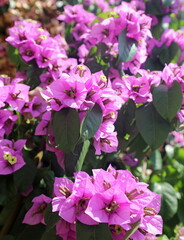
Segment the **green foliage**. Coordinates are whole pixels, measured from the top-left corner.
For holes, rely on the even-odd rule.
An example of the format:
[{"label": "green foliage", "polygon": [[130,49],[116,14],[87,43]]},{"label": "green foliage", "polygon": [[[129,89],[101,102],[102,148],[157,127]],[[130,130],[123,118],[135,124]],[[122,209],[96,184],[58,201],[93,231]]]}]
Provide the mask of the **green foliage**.
[{"label": "green foliage", "polygon": [[99,22],[103,20],[111,17],[118,18],[119,18],[119,14],[118,16],[117,12],[113,11],[109,11],[107,12],[103,12],[99,14],[98,15],[95,20],[94,20],[92,24],[98,23]]},{"label": "green foliage", "polygon": [[10,235],[7,235],[3,237],[0,237],[0,240],[15,240],[14,236]]},{"label": "green foliage", "polygon": [[66,153],[73,152],[79,137],[80,122],[78,114],[76,110],[71,108],[64,108],[57,112],[55,112],[53,113],[52,122],[53,130],[56,143],[58,147]]},{"label": "green foliage", "polygon": [[8,45],[7,52],[10,59],[14,64],[15,62],[18,71],[26,70],[28,67],[28,65],[24,62],[19,53],[18,49],[9,44]]},{"label": "green foliage", "polygon": [[180,84],[176,81],[175,80],[171,86],[167,86],[162,84],[155,88],[154,87],[153,94],[153,104],[156,109],[161,116],[166,120],[171,121],[175,116],[181,107],[182,101],[182,92]]},{"label": "green foliage", "polygon": [[102,120],[102,111],[100,106],[96,103],[86,114],[83,120],[82,121],[80,129],[80,133],[81,137],[83,140],[87,140],[93,137],[96,132],[99,128],[101,124]]},{"label": "green foliage", "polygon": [[175,3],[175,0],[162,0],[162,5],[163,3],[164,7],[169,7],[170,5]]},{"label": "green foliage", "polygon": [[13,174],[15,185],[19,191],[19,192],[23,192],[27,190],[28,190],[29,186],[30,188],[35,178],[37,170],[36,166],[34,162],[30,157],[28,153],[29,152],[24,151],[24,159],[26,163],[21,169],[17,171]]},{"label": "green foliage", "polygon": [[171,128],[170,129],[170,124],[159,115],[155,109],[152,103],[139,107],[136,111],[136,123],[137,127],[143,138],[150,147],[154,150],[161,146],[164,142],[166,139]]},{"label": "green foliage", "polygon": [[90,145],[90,141],[89,140],[85,140],[83,144],[82,151],[81,151],[79,159],[77,163],[76,169],[77,171],[81,171],[82,169],[83,164],[88,151]]},{"label": "green foliage", "polygon": [[176,212],[177,212],[178,208],[178,201],[176,195],[176,193],[174,189],[171,184],[170,184],[166,182],[161,182],[163,183],[153,183],[152,188],[153,191],[157,193],[162,195],[161,202],[161,209],[160,214],[163,216],[165,220],[168,220],[173,217]]},{"label": "green foliage", "polygon": [[134,223],[132,224],[131,225],[132,228],[126,232],[125,236],[124,236],[123,240],[128,240],[135,232],[138,228],[139,228],[140,224],[141,221],[139,220]]},{"label": "green foliage", "polygon": [[118,48],[119,56],[118,61],[121,62],[127,62],[131,60],[135,55],[137,51],[138,47],[138,42],[135,40],[126,36],[126,30],[124,30],[119,34],[118,39]]},{"label": "green foliage", "polygon": [[181,50],[180,49],[177,43],[174,42],[173,41],[169,47],[165,47],[163,46],[160,50],[159,59],[162,64],[165,65],[165,63],[168,64],[173,61],[173,58],[174,60],[175,56],[177,56],[181,55],[177,53]]},{"label": "green foliage", "polygon": [[40,75],[45,71],[42,69],[38,68],[37,64],[33,61],[32,61],[28,67],[26,72],[27,78],[26,84],[30,86],[31,90],[38,86],[40,83]]},{"label": "green foliage", "polygon": [[161,155],[160,151],[156,150],[153,152],[152,153],[150,157],[151,162],[155,171],[160,170],[162,170],[163,164],[162,156]]},{"label": "green foliage", "polygon": [[52,212],[52,204],[50,204],[52,203],[48,204],[46,209],[44,213],[44,218],[46,225],[47,223],[46,232],[48,232],[53,228],[54,228],[57,223],[60,219],[60,215],[59,217],[58,212]]},{"label": "green foliage", "polygon": [[159,0],[150,0],[152,1],[147,1],[146,4],[146,12],[150,14],[158,15],[162,15],[162,12],[160,2]]},{"label": "green foliage", "polygon": [[96,240],[101,239],[112,240],[111,234],[107,224],[105,223],[97,225],[91,225],[93,226],[83,224],[78,221],[77,222],[77,240],[84,240],[82,239],[89,240]]}]

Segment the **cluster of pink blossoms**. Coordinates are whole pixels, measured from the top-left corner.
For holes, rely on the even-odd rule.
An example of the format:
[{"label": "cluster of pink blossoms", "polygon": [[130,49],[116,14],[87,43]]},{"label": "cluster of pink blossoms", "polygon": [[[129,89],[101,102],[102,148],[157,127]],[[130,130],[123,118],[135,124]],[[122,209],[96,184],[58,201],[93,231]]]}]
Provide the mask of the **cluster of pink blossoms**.
[{"label": "cluster of pink blossoms", "polygon": [[104,43],[107,47],[106,53],[110,55],[113,60],[113,57],[118,55],[118,36],[124,29],[126,32],[126,36],[134,40],[138,43],[138,49],[134,57],[130,60],[122,64],[122,69],[125,70],[129,69],[134,75],[140,67],[146,60],[147,56],[146,41],[148,37],[151,37],[150,26],[151,28],[151,18],[147,16],[141,11],[135,11],[129,3],[122,2],[122,4],[112,9],[113,8],[106,9],[107,13],[109,10],[109,17],[105,19],[99,17],[96,23],[93,22],[96,16],[84,10],[82,5],[65,6],[65,12],[57,18],[69,24],[71,23],[75,24],[72,33],[75,42],[71,45],[78,48],[78,55],[81,62],[85,62],[85,60],[89,53],[91,48],[99,44],[100,43]]},{"label": "cluster of pink blossoms", "polygon": [[9,29],[9,37],[7,37],[6,41],[13,46],[19,50],[20,55],[26,63],[30,63],[36,62],[37,66],[42,69],[47,69],[40,77],[41,85],[43,87],[52,82],[54,79],[59,77],[62,72],[69,72],[72,65],[77,65],[77,60],[73,58],[68,58],[66,52],[68,46],[64,38],[60,35],[56,35],[55,37],[51,37],[49,32],[41,27],[41,24],[31,19],[26,19],[28,20],[16,21],[13,27]]},{"label": "cluster of pink blossoms", "polygon": [[[142,69],[136,68],[137,76],[126,75],[122,78],[120,78],[118,71],[111,67],[109,70],[109,78],[106,77],[102,71],[91,74],[90,70],[84,65],[77,65],[77,60],[73,58],[67,58],[66,51],[67,45],[62,37],[51,37],[47,31],[41,28],[40,24],[34,21],[28,20],[15,22],[15,26],[10,29],[10,35],[7,39],[8,42],[18,49],[21,56],[27,63],[36,63],[37,67],[45,70],[40,76],[40,84],[31,92],[29,86],[25,85],[27,78],[23,72],[18,74],[12,81],[7,76],[1,76],[0,88],[3,93],[0,98],[0,105],[2,108],[0,113],[5,121],[0,127],[0,134],[1,138],[9,135],[17,118],[14,111],[18,112],[28,119],[33,117],[39,121],[35,131],[35,135],[48,135],[49,141],[55,146],[54,136],[50,124],[52,111],[59,111],[63,108],[73,108],[77,110],[81,121],[89,109],[93,107],[95,103],[99,105],[102,111],[102,122],[99,129],[95,134],[93,144],[98,155],[103,151],[108,153],[117,151],[118,141],[114,126],[117,116],[117,112],[128,99],[133,99],[136,104],[148,102],[152,101],[151,89],[164,81],[166,85],[171,85],[176,79],[180,84],[184,92],[183,75],[183,68],[173,64],[166,65],[163,71],[149,71]],[[145,46],[146,36],[150,36],[150,19],[145,16],[139,11],[137,12],[131,8],[129,4],[123,3],[120,6],[115,8],[113,13],[118,15],[118,17],[110,17],[94,24],[90,24],[95,18],[92,13],[88,13],[83,9],[82,5],[66,6],[67,11],[58,18],[68,23],[78,22],[80,28],[82,22],[89,29],[83,36],[79,41],[83,41],[89,50],[93,45],[103,42],[108,46],[110,42],[118,46],[117,36],[123,29],[127,29],[127,36],[135,39]],[[60,149],[46,145],[46,149],[55,153],[59,163],[63,168],[63,153]],[[184,118],[184,111],[182,108],[177,115],[181,123]],[[128,62],[124,63],[130,65],[137,55]],[[135,69],[134,63],[130,68],[133,73]],[[100,29],[101,34],[94,33],[98,29]],[[141,53],[138,46],[137,54]],[[144,41],[138,41],[142,36]],[[4,108],[6,102],[8,109]],[[107,32],[111,34],[108,37],[106,33]],[[7,122],[10,127],[6,128]]]},{"label": "cluster of pink blossoms", "polygon": [[[48,104],[47,109],[49,112],[51,110],[58,111],[64,108],[68,107],[76,109],[79,113],[81,121],[84,117],[86,112],[97,103],[101,107],[102,111],[102,122],[98,130],[94,136],[94,146],[96,150],[96,154],[101,154],[101,151],[110,152],[117,151],[118,141],[116,137],[117,133],[114,130],[114,123],[117,117],[117,111],[121,108],[122,104],[122,100],[115,92],[112,88],[110,83],[105,76],[102,71],[91,74],[90,70],[86,66],[82,65],[78,65],[71,70],[69,76],[68,74],[64,74],[59,78],[49,85],[45,90],[41,92],[41,96],[46,100]],[[45,128],[45,121],[40,123],[42,126],[42,123]],[[40,125],[37,126],[40,128]]]},{"label": "cluster of pink blossoms", "polygon": [[36,197],[33,201],[33,206],[27,213],[23,221],[25,223],[33,225],[40,222],[44,223],[43,214],[44,210],[49,203],[52,202],[52,212],[58,212],[61,219],[56,226],[56,232],[63,240],[76,239],[75,232],[76,221],[79,221],[87,225],[96,225],[102,223],[108,223],[113,239],[118,240],[123,239],[127,231],[128,231],[132,228],[133,224],[139,221],[138,229],[132,234],[131,239],[136,240],[154,239],[154,236],[162,233],[162,218],[158,214],[160,207],[160,201],[161,195],[155,193],[150,191],[146,183],[139,182],[138,178],[136,178],[127,170],[116,170],[110,165],[107,170],[99,169],[94,169],[92,177],[84,172],[75,173],[75,182],[65,178],[55,178],[53,198],[51,199],[43,195]]}]

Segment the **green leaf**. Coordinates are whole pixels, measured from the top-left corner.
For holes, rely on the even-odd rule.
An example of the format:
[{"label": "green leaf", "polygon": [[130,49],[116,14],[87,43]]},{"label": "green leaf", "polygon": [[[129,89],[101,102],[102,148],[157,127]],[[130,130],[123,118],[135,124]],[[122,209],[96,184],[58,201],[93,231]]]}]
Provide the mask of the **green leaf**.
[{"label": "green leaf", "polygon": [[126,232],[125,236],[124,236],[123,240],[128,240],[135,232],[139,227],[141,220],[136,221],[135,223],[131,224],[131,226],[132,228]]},{"label": "green leaf", "polygon": [[163,65],[160,63],[161,62],[156,59],[153,59],[148,57],[144,65],[145,65],[145,69],[147,69],[151,71],[160,71],[161,70],[162,72],[163,68]]},{"label": "green leaf", "polygon": [[156,150],[153,152],[152,151],[152,155],[151,153],[150,159],[153,165],[154,170],[161,170],[162,168],[162,161],[163,163],[162,157],[160,151]]},{"label": "green leaf", "polygon": [[33,161],[26,151],[24,151],[24,159],[26,163],[21,169],[13,173],[13,176],[15,184],[19,191],[22,192],[26,191],[32,184],[35,178],[37,171],[37,169],[34,162]]},{"label": "green leaf", "polygon": [[139,158],[137,159],[141,160],[145,157],[146,153],[149,148],[147,144],[142,137],[141,134],[138,133],[134,139],[129,143],[128,148],[128,153],[132,153],[135,152],[134,157]]},{"label": "green leaf", "polygon": [[177,213],[179,218],[180,222],[182,222],[183,225],[184,223],[184,197],[179,200],[178,211]]},{"label": "green leaf", "polygon": [[135,113],[136,107],[135,103],[131,98],[127,103],[123,105],[121,109],[118,111],[118,115],[117,119],[115,123],[116,130],[119,136],[123,137],[124,136],[127,134],[133,134],[131,133],[135,132]]},{"label": "green leaf", "polygon": [[34,240],[32,239],[36,240],[40,240],[44,232],[45,228],[46,227],[42,224],[36,224],[38,225],[30,226],[26,226],[24,229],[17,238],[16,240]]},{"label": "green leaf", "polygon": [[152,103],[139,107],[136,111],[136,123],[137,127],[143,138],[150,147],[154,150],[161,146],[164,142],[167,137],[169,132],[170,132],[170,124],[159,115],[155,109]]},{"label": "green leaf", "polygon": [[44,213],[44,219],[47,226],[46,229],[46,231],[50,231],[53,227],[54,228],[58,221],[61,219],[59,215],[58,216],[58,212],[52,212],[52,204],[50,204],[52,203],[48,204],[46,209]]},{"label": "green leaf", "polygon": [[181,107],[182,103],[182,92],[180,84],[176,81],[175,80],[171,86],[167,86],[162,84],[155,88],[154,87],[153,94],[153,102],[154,106],[159,114],[165,119],[169,121],[171,121],[175,116]]},{"label": "green leaf", "polygon": [[26,70],[28,68],[28,64],[25,63],[21,57],[19,53],[18,49],[9,44],[8,45],[7,51],[8,55],[8,56],[11,60],[14,64],[15,62],[18,71]]},{"label": "green leaf", "polygon": [[161,214],[163,217],[165,221],[166,221],[172,218],[176,213],[178,209],[178,201],[176,195],[176,193],[174,189],[171,184],[170,184],[166,182],[161,182],[163,183],[153,183],[151,186],[152,191],[153,191],[157,193],[162,195],[161,202],[161,210],[159,214]]},{"label": "green leaf", "polygon": [[80,133],[81,137],[83,140],[87,140],[91,138],[92,138],[99,128],[101,124],[102,120],[102,111],[100,106],[96,103],[87,113],[82,121],[80,129]]},{"label": "green leaf", "polygon": [[98,239],[112,240],[111,234],[109,228],[108,229],[108,224],[105,223],[97,225],[87,225],[80,223],[82,222],[77,221],[76,227],[77,233],[77,240],[100,240]]},{"label": "green leaf", "polygon": [[100,22],[103,20],[111,17],[118,18],[120,17],[118,13],[114,11],[110,11],[106,12],[103,12],[99,14],[98,15],[94,21],[91,23],[94,24]]},{"label": "green leaf", "polygon": [[45,231],[42,236],[41,239],[42,240],[61,240],[61,237],[60,237],[56,235],[56,231],[53,227],[53,229],[48,230],[50,231]]},{"label": "green leaf", "polygon": [[146,13],[157,15],[162,15],[162,11],[160,3],[160,0],[152,0],[148,2],[146,2]]},{"label": "green leaf", "polygon": [[119,57],[118,61],[121,62],[127,62],[131,60],[135,55],[137,51],[138,47],[138,42],[134,39],[130,38],[126,36],[126,31],[125,29],[119,34],[118,39],[118,45]]},{"label": "green leaf", "polygon": [[162,0],[162,3],[164,7],[168,7],[174,3],[175,3],[175,0]]},{"label": "green leaf", "polygon": [[7,236],[0,237],[0,240],[15,240],[14,236],[10,235],[5,235]]},{"label": "green leaf", "polygon": [[169,47],[163,47],[160,52],[160,58],[159,58],[161,63],[164,65],[166,64],[164,63],[168,64],[174,59],[176,55],[180,55],[178,53],[180,49],[177,43],[173,42],[172,43]]},{"label": "green leaf", "polygon": [[89,140],[85,140],[83,144],[82,151],[80,155],[79,159],[77,163],[76,169],[78,170],[76,171],[81,171],[82,169],[83,164],[86,156],[87,155],[90,144],[90,141]]},{"label": "green leaf", "polygon": [[162,236],[156,239],[159,240],[169,240],[169,238],[165,235]]},{"label": "green leaf", "polygon": [[33,89],[39,85],[40,83],[40,76],[44,71],[44,69],[37,68],[39,67],[37,65],[33,60],[31,66],[30,64],[26,72],[27,76],[27,79],[26,84],[30,86],[31,89]]},{"label": "green leaf", "polygon": [[64,108],[57,112],[54,112],[53,116],[52,121],[53,130],[56,143],[60,149],[64,151],[65,152],[73,152],[74,149],[77,142],[79,138],[79,134],[80,122],[79,118],[78,113],[75,109],[69,108]]}]

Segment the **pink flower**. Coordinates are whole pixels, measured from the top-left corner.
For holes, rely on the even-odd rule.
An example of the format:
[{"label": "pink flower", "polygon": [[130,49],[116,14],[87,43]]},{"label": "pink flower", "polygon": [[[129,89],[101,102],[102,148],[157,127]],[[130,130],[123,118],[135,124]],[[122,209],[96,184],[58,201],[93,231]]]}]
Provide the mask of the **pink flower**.
[{"label": "pink flower", "polygon": [[87,208],[85,212],[87,214],[96,221],[100,223],[105,223],[122,225],[130,222],[130,202],[124,193],[119,194],[120,189],[117,187],[118,188],[113,187],[102,193],[96,193],[90,200]]},{"label": "pink flower", "polygon": [[33,205],[26,214],[24,218],[22,223],[28,224],[31,225],[35,225],[40,223],[45,224],[44,217],[44,212],[47,206],[51,201],[51,199],[43,194],[39,195],[41,196],[36,197],[32,200],[33,204]]},{"label": "pink flower", "polygon": [[88,205],[89,199],[93,196],[94,192],[94,187],[88,175],[84,172],[79,172],[76,176],[74,185],[73,186],[73,191],[71,195],[64,201],[60,207],[59,214],[64,220],[70,223],[72,223],[78,219],[81,222],[88,225],[94,225],[98,224],[98,223],[85,213],[85,211]]},{"label": "pink flower", "polygon": [[66,220],[61,219],[56,225],[56,234],[62,238],[64,240],[76,240],[76,224],[72,224],[65,221]]},{"label": "pink flower", "polygon": [[0,173],[1,175],[5,175],[10,174],[18,170],[24,166],[25,164],[25,163],[22,156],[22,148],[24,147],[26,140],[22,140],[24,139],[14,142],[9,140],[0,140]]},{"label": "pink flower", "polygon": [[23,107],[25,103],[29,101],[28,94],[29,89],[30,87],[24,84],[15,84],[8,86],[9,88],[9,95],[6,101],[13,109],[20,112]]},{"label": "pink flower", "polygon": [[96,150],[95,154],[100,155],[101,153],[101,151],[109,153],[114,152],[118,151],[117,150],[118,145],[118,141],[116,135],[117,137],[117,132],[113,132],[109,133],[106,133],[108,134],[102,133],[102,134],[99,139],[94,139],[94,146]]}]

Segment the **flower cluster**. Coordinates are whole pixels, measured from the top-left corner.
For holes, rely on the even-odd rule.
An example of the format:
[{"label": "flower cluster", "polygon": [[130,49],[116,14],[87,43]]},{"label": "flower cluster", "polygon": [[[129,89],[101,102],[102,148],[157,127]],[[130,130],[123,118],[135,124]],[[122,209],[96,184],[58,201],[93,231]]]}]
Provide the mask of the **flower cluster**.
[{"label": "flower cluster", "polygon": [[[51,110],[58,111],[64,108],[68,107],[76,109],[79,112],[81,121],[84,117],[86,112],[97,103],[100,107],[102,111],[102,122],[98,130],[94,136],[94,146],[96,150],[96,154],[101,154],[101,151],[108,152],[112,152],[117,150],[118,141],[116,137],[117,133],[114,130],[114,123],[117,117],[117,110],[121,108],[122,102],[121,98],[117,95],[115,93],[103,72],[102,71],[91,74],[90,70],[84,65],[78,65],[71,70],[70,74],[64,74],[59,78],[57,79],[46,88],[46,90],[41,92],[42,97],[47,101],[48,105],[47,110],[49,111]],[[36,134],[39,134],[38,130]]]},{"label": "flower cluster", "polygon": [[113,239],[123,239],[127,231],[129,231],[135,223],[139,222],[139,228],[132,234],[131,239],[136,240],[152,239],[156,235],[162,233],[162,218],[158,214],[160,207],[160,201],[161,195],[152,192],[148,189],[148,185],[141,182],[136,178],[127,170],[116,170],[110,165],[107,170],[99,169],[94,169],[92,177],[84,172],[79,172],[75,173],[75,182],[65,178],[55,178],[54,189],[54,196],[52,200],[46,196],[42,195],[33,199],[33,205],[27,213],[23,221],[25,223],[33,225],[41,222],[45,224],[43,217],[44,210],[48,204],[52,201],[52,212],[58,212],[61,219],[56,226],[56,233],[63,239],[76,239],[75,234],[76,221],[79,221],[87,225],[97,225],[101,223],[108,223]]},{"label": "flower cluster", "polygon": [[40,23],[30,19],[31,20],[27,19],[29,20],[16,21],[13,27],[9,29],[9,37],[5,40],[10,44],[18,49],[21,56],[26,63],[34,60],[39,68],[47,68],[53,75],[57,77],[60,73],[61,69],[58,67],[63,65],[63,60],[67,59],[66,52],[67,45],[64,39],[59,35],[54,36],[56,37],[51,37],[48,31],[43,29]]},{"label": "flower cluster", "polygon": [[118,36],[122,31],[126,31],[126,36],[136,41],[138,45],[138,50],[134,57],[126,62],[122,64],[122,69],[125,70],[129,69],[132,73],[136,73],[140,67],[146,60],[147,51],[146,46],[146,41],[148,37],[151,37],[150,27],[151,25],[151,18],[143,14],[142,11],[135,11],[129,3],[122,2],[122,4],[118,6],[113,9],[112,8],[106,9],[109,18],[104,19],[100,17],[94,20],[95,16],[87,12],[83,9],[82,5],[68,6],[65,7],[65,12],[57,18],[68,23],[76,23],[73,29],[72,34],[76,42],[72,45],[78,48],[78,54],[80,61],[84,62],[86,57],[90,51],[92,47],[97,45],[100,43],[104,43],[107,48],[106,53],[110,55],[112,58],[118,54]]}]

